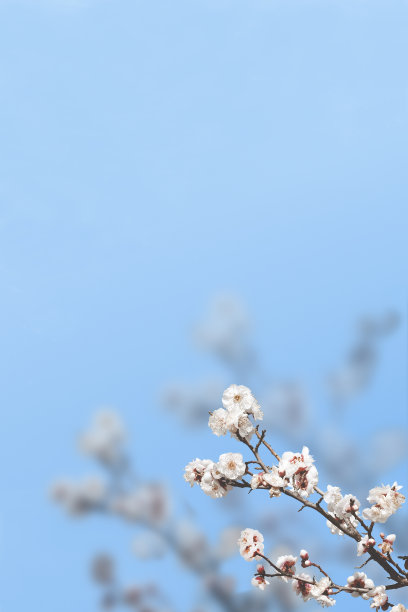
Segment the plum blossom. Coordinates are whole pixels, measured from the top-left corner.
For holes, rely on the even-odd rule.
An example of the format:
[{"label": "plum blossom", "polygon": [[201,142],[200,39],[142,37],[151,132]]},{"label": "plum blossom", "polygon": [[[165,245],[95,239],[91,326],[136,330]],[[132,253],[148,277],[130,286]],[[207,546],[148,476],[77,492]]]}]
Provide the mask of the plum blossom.
[{"label": "plum blossom", "polygon": [[[281,555],[277,560],[275,564],[280,570],[286,574],[295,575],[295,565],[298,558],[291,555]],[[288,581],[288,576],[281,576],[281,579],[286,582]]]},{"label": "plum blossom", "polygon": [[244,463],[242,454],[238,453],[225,453],[220,455],[218,464],[217,465],[218,472],[223,476],[231,480],[235,480],[241,478],[245,474],[246,470],[246,464]]},{"label": "plum blossom", "polygon": [[205,471],[207,467],[211,466],[214,463],[210,460],[202,460],[198,458],[189,463],[185,468],[184,479],[193,487],[196,483],[200,484],[202,478]]},{"label": "plum blossom", "polygon": [[311,592],[311,596],[323,607],[329,607],[334,606],[336,602],[327,595],[331,585],[331,579],[325,576],[316,584],[312,586]]},{"label": "plum blossom", "polygon": [[243,438],[249,440],[255,429],[254,425],[249,417],[250,415],[256,420],[262,420],[263,414],[257,401],[252,394],[249,388],[242,385],[232,385],[225,390],[222,398],[222,402],[224,407],[216,410],[210,414],[209,425],[215,435],[220,436],[224,435],[229,431],[234,438],[238,439]]},{"label": "plum blossom", "polygon": [[257,568],[257,575],[256,575],[252,578],[251,583],[254,587],[255,586],[261,590],[264,590],[266,586],[270,584],[270,582],[266,580],[265,575],[265,569],[263,565],[258,565]]},{"label": "plum blossom", "polygon": [[357,556],[361,556],[366,553],[368,552],[369,548],[374,546],[375,544],[375,540],[367,535],[365,535],[357,544]]},{"label": "plum blossom", "polygon": [[243,385],[232,384],[223,392],[222,401],[224,408],[231,412],[246,412],[250,414],[253,403],[256,401],[249,388]]},{"label": "plum blossom", "polygon": [[373,505],[369,508],[364,509],[362,514],[364,518],[373,522],[382,523],[386,522],[390,516],[396,512],[405,501],[405,496],[398,491],[402,488],[396,481],[392,486],[388,485],[374,488],[369,491],[369,495],[367,500]]},{"label": "plum blossom", "polygon": [[391,609],[390,612],[408,612],[406,607],[402,604],[396,604],[398,605],[394,605]]},{"label": "plum blossom", "polygon": [[[374,589],[374,582],[370,579],[367,576],[364,572],[355,572],[353,575],[348,577],[346,586],[352,589]],[[351,592],[352,597],[357,597],[362,595],[361,591],[356,590]]]},{"label": "plum blossom", "polygon": [[283,453],[282,457],[279,463],[279,475],[287,480],[290,488],[294,490],[300,495],[305,498],[311,494],[318,483],[318,473],[316,467],[313,465],[314,459],[309,453],[308,447],[304,446],[301,453],[295,453],[288,451]]},{"label": "plum blossom", "polygon": [[382,533],[380,533],[380,537],[381,537],[383,541],[378,546],[383,554],[385,555],[389,554],[394,551],[393,550],[393,546],[396,538],[396,534],[390,534],[386,536]]},{"label": "plum blossom", "polygon": [[227,412],[222,407],[212,412],[209,419],[208,423],[213,432],[217,436],[225,436],[228,430],[227,421]]},{"label": "plum blossom", "polygon": [[305,573],[298,574],[300,578],[304,580],[300,580],[294,579],[292,585],[294,590],[297,595],[302,597],[303,601],[308,601],[312,597],[311,593],[312,587],[312,577]]},{"label": "plum blossom", "polygon": [[262,534],[258,531],[250,528],[246,528],[246,529],[242,531],[240,537],[238,541],[241,556],[247,561],[251,561],[259,558],[258,554],[263,554],[264,548],[264,538]]},{"label": "plum blossom", "polygon": [[279,497],[281,494],[281,488],[285,486],[284,480],[279,476],[279,472],[277,466],[273,466],[270,472],[259,472],[253,475],[251,481],[251,489],[264,488],[269,489],[270,497]]},{"label": "plum blossom", "polygon": [[342,500],[342,496],[340,488],[328,485],[327,490],[324,494],[323,498],[327,505],[329,512],[334,513],[337,504]]},{"label": "plum blossom", "polygon": [[385,606],[388,602],[388,597],[385,590],[385,586],[381,585],[376,587],[369,592],[367,594],[364,598],[366,599],[371,597],[373,600],[370,606],[371,608],[375,608],[378,610],[380,607]]}]

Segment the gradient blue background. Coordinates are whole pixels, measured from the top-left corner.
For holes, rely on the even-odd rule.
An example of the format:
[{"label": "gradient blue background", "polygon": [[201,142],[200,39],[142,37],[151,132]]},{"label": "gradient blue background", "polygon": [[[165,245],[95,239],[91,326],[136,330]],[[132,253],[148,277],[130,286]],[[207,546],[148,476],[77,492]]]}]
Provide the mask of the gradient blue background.
[{"label": "gradient blue background", "polygon": [[[347,348],[351,323],[360,313],[393,307],[406,315],[407,231],[407,2],[394,0],[198,0],[0,1],[1,114],[0,135],[0,327],[1,611],[69,612],[95,609],[96,594],[87,577],[87,563],[95,548],[105,546],[122,557],[123,574],[141,579],[156,571],[151,564],[140,565],[129,553],[129,530],[97,519],[75,523],[65,518],[47,499],[48,484],[59,474],[83,475],[88,465],[74,450],[74,438],[100,404],[115,404],[133,432],[132,449],[147,476],[162,475],[179,494],[189,497],[180,474],[189,459],[223,451],[223,445],[206,431],[187,433],[157,406],[163,383],[180,377],[196,379],[214,368],[204,356],[193,358],[187,332],[214,293],[227,290],[243,298],[256,322],[256,340],[269,367],[278,374],[299,373],[313,381]],[[406,424],[406,321],[389,343],[376,382],[347,416],[350,433],[357,438],[368,420],[378,429],[384,424]],[[180,594],[182,574],[169,557],[161,567],[174,579],[173,592],[180,611],[185,609],[189,587]],[[194,490],[188,500],[203,507],[202,523],[211,534],[213,502]],[[157,444],[145,434],[155,429]],[[336,609],[348,610],[344,597]],[[241,568],[246,582],[250,569]]]}]

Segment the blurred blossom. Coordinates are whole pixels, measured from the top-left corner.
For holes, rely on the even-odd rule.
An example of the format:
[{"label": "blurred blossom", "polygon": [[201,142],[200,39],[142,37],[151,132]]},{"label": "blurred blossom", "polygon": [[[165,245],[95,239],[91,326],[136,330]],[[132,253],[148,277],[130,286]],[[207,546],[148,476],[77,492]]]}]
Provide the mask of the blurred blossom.
[{"label": "blurred blossom", "polygon": [[141,521],[153,524],[157,524],[161,523],[168,517],[170,510],[170,499],[166,487],[160,483],[152,483],[142,485],[134,491],[124,494],[119,494],[112,502],[111,509],[125,518],[131,521]]},{"label": "blurred blossom", "polygon": [[196,327],[194,331],[194,337],[199,347],[211,352],[227,362],[247,365],[251,362],[252,352],[249,342],[249,331],[251,326],[251,322],[248,313],[240,301],[231,296],[218,296],[213,301],[205,317]]},{"label": "blurred blossom", "polygon": [[161,536],[155,533],[147,532],[141,532],[133,541],[132,549],[135,555],[141,559],[157,559],[163,557],[166,551],[166,545]]},{"label": "blurred blossom", "polygon": [[104,554],[98,554],[93,560],[91,566],[91,574],[93,578],[97,583],[104,584],[108,584],[114,582],[114,562],[111,556]]},{"label": "blurred blossom", "polygon": [[331,394],[335,401],[343,403],[349,400],[368,385],[373,376],[378,358],[379,343],[384,337],[398,329],[400,318],[396,312],[389,312],[381,317],[363,317],[357,327],[356,337],[344,363],[328,377],[328,381]]},{"label": "blurred blossom", "polygon": [[121,454],[122,446],[125,439],[125,429],[118,415],[113,410],[104,410],[97,413],[93,419],[89,430],[80,436],[79,442],[79,446],[82,452],[95,458],[106,464],[116,464]]},{"label": "blurred blossom", "polygon": [[88,477],[76,482],[66,479],[57,480],[51,487],[51,497],[64,508],[70,515],[82,515],[95,509],[103,501],[105,493],[105,484],[97,477]]}]

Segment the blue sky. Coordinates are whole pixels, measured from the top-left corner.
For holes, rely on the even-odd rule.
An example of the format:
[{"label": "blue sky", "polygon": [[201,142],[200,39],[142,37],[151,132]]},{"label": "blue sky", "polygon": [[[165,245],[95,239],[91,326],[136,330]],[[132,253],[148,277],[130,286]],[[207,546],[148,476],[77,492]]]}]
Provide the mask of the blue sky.
[{"label": "blue sky", "polygon": [[[75,436],[98,405],[111,403],[121,409],[135,435],[134,452],[149,476],[160,472],[177,491],[185,492],[179,473],[186,461],[215,447],[207,432],[186,435],[158,409],[157,397],[164,383],[179,377],[198,378],[212,367],[204,357],[192,359],[188,331],[213,295],[226,290],[240,296],[254,316],[258,343],[270,368],[279,374],[294,373],[313,379],[347,348],[351,322],[361,313],[393,307],[406,315],[407,231],[407,2],[394,0],[192,1],[0,1],[0,280],[1,284],[0,375],[2,501],[0,547],[2,582],[1,609],[14,612],[33,607],[44,612],[93,609],[95,597],[86,577],[86,563],[104,528],[101,521],[73,525],[47,502],[47,485],[60,473],[82,474],[85,465],[72,448]],[[406,323],[388,346],[382,377],[349,423],[350,430],[361,427],[370,413],[377,426],[390,421],[406,426]],[[155,426],[161,446],[147,462],[145,431]],[[121,553],[129,538],[120,527],[106,535],[108,544]],[[165,467],[160,456],[170,453],[173,460]]]}]

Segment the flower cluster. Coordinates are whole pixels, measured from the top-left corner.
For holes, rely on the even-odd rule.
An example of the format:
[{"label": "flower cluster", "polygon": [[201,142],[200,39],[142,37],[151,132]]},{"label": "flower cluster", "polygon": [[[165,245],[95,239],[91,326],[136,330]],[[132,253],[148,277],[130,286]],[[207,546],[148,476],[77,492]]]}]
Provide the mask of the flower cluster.
[{"label": "flower cluster", "polygon": [[77,516],[82,515],[95,509],[102,501],[105,495],[105,485],[98,477],[87,477],[77,482],[69,480],[63,479],[55,482],[51,489],[51,496],[55,502],[60,503],[69,514]]},{"label": "flower cluster", "polygon": [[301,497],[305,498],[309,497],[318,483],[318,472],[314,464],[314,458],[310,455],[308,447],[304,446],[300,453],[284,452],[278,466],[278,472],[291,489],[297,492]]},{"label": "flower cluster", "polygon": [[[241,556],[247,561],[263,559],[272,567],[274,573],[267,573],[264,565],[258,565],[252,584],[263,591],[269,584],[268,577],[277,577],[286,582],[292,581],[294,591],[305,601],[313,599],[323,607],[332,607],[335,603],[334,595],[344,592],[370,601],[371,608],[386,610],[391,607],[394,612],[404,612],[405,608],[400,604],[394,606],[389,602],[387,590],[408,586],[408,571],[403,570],[391,556],[396,538],[395,534],[380,533],[381,541],[377,548],[375,539],[372,534],[375,523],[384,522],[404,503],[405,497],[399,492],[400,486],[396,483],[371,489],[367,500],[373,505],[360,513],[360,501],[351,493],[343,495],[339,487],[328,485],[325,493],[318,488],[318,472],[308,447],[304,446],[301,452],[286,451],[280,457],[265,439],[266,430],[260,431],[253,421],[262,418],[262,410],[248,387],[232,385],[224,392],[222,400],[224,407],[212,413],[208,425],[217,436],[225,435],[228,431],[252,452],[253,458],[245,462],[240,453],[226,453],[220,456],[218,463],[208,460],[197,459],[186,466],[184,477],[192,486],[197,483],[211,497],[221,497],[234,487],[268,490],[270,497],[278,497],[283,494],[293,498],[306,507],[313,509],[323,516],[333,533],[350,537],[357,543],[357,555],[369,554],[361,569],[369,560],[376,561],[387,573],[393,584],[375,586],[374,582],[363,572],[357,571],[347,579],[347,584],[343,586],[335,583],[321,566],[311,561],[306,550],[300,550],[300,564],[302,568],[316,567],[323,576],[320,580],[306,573],[297,573],[296,566],[298,558],[292,555],[282,555],[274,563],[264,555],[264,538],[260,532],[249,528],[242,531],[238,541]],[[266,450],[278,462],[274,465],[268,465],[260,453]],[[309,499],[314,494],[321,496],[315,503]],[[247,474],[251,476],[250,482],[243,477]],[[256,443],[250,443],[253,436],[257,438]],[[369,524],[364,523],[364,519],[370,520]]]},{"label": "flower cluster", "polygon": [[217,463],[207,459],[206,460],[196,459],[192,461],[186,466],[184,477],[187,482],[192,486],[199,484],[204,493],[214,498],[224,497],[231,488],[229,481],[235,481],[241,479],[245,473],[247,468],[240,453],[225,453],[220,455],[219,460]]},{"label": "flower cluster", "polygon": [[243,530],[238,541],[241,556],[247,561],[250,561],[254,559],[259,559],[259,555],[264,553],[264,538],[262,534],[258,531],[253,529],[248,528]]},{"label": "flower cluster", "polygon": [[242,385],[232,385],[224,391],[222,399],[223,407],[214,411],[210,416],[209,421],[209,425],[215,435],[220,436],[224,436],[229,431],[233,437],[239,439],[238,436],[246,439],[250,439],[256,429],[249,417],[251,416],[256,420],[263,420],[263,414],[257,401],[252,394],[249,388]]},{"label": "flower cluster", "polygon": [[378,523],[383,523],[387,521],[391,515],[395,513],[405,501],[405,496],[398,491],[402,488],[396,481],[392,486],[388,485],[374,488],[369,491],[368,501],[373,505],[370,508],[364,509],[362,514],[365,519]]},{"label": "flower cluster", "polygon": [[359,512],[360,503],[356,497],[350,494],[342,495],[339,487],[328,485],[327,490],[324,494],[323,498],[327,505],[328,513],[338,521],[339,528],[329,520],[327,520],[327,524],[333,534],[342,535],[345,533],[343,529],[349,525],[355,527],[358,523],[357,517]]}]

